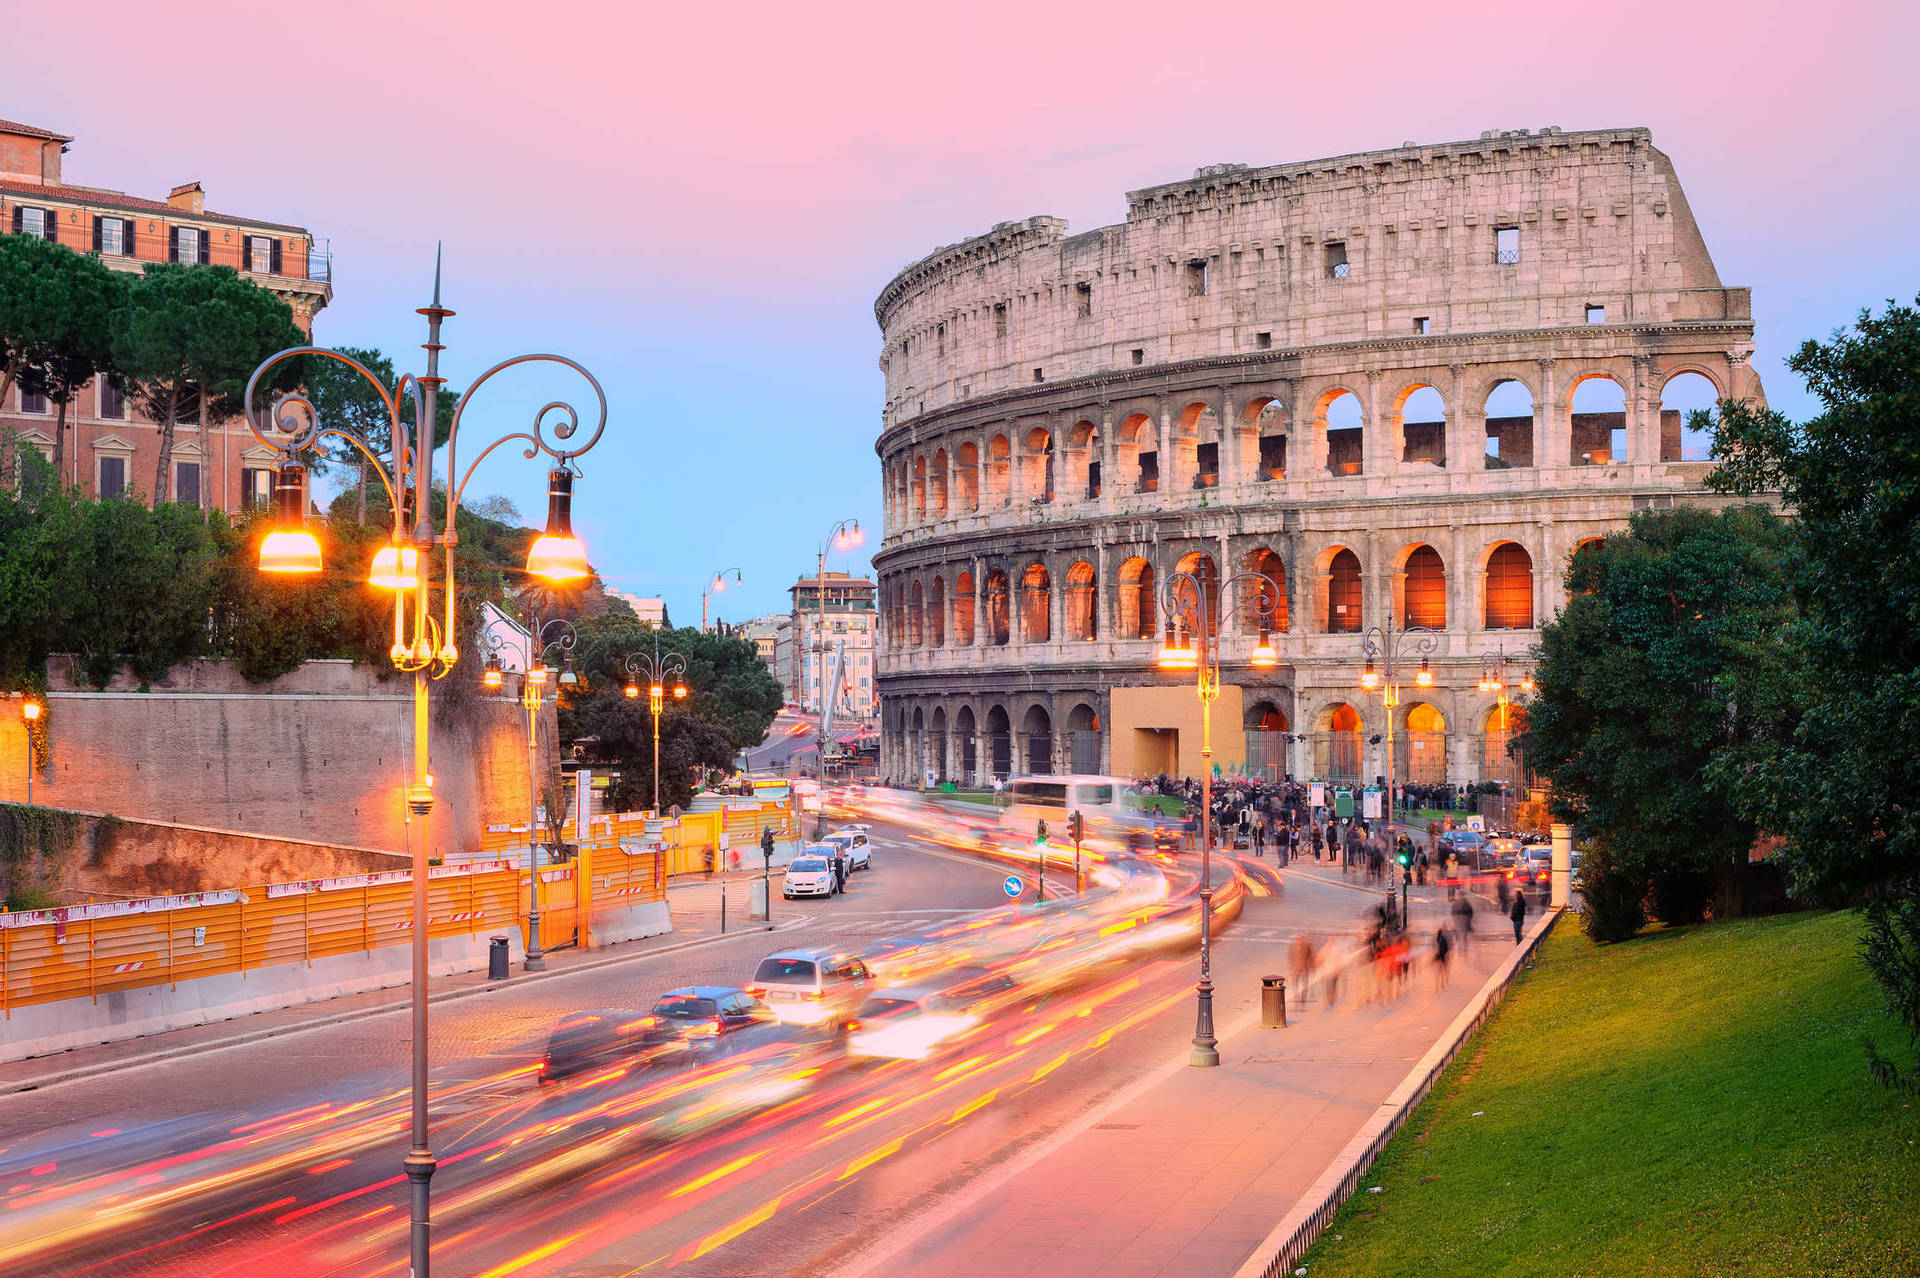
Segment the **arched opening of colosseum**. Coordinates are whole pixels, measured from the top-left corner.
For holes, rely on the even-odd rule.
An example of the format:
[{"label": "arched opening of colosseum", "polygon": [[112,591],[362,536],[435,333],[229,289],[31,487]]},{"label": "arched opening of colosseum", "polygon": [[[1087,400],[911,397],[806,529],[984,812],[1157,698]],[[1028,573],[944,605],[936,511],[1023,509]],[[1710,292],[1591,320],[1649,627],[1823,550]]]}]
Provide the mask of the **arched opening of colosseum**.
[{"label": "arched opening of colosseum", "polygon": [[931,505],[935,519],[945,519],[949,512],[949,461],[947,451],[943,448],[936,451],[929,479]]},{"label": "arched opening of colosseum", "polygon": [[925,640],[924,621],[924,594],[922,584],[916,580],[910,585],[907,615],[907,626],[910,644],[917,647],[923,645]]},{"label": "arched opening of colosseum", "polygon": [[1482,720],[1479,756],[1481,780],[1500,782],[1517,794],[1529,784],[1529,776],[1519,752],[1523,750],[1527,726],[1527,713],[1525,708],[1510,701],[1491,706]]},{"label": "arched opening of colosseum", "polygon": [[1091,775],[1100,773],[1099,722],[1098,715],[1091,706],[1083,702],[1075,705],[1068,716],[1067,725],[1071,755],[1071,772],[1081,775]]},{"label": "arched opening of colosseum", "polygon": [[1035,427],[1025,434],[1021,449],[1019,484],[1022,497],[1029,502],[1052,502],[1054,495],[1054,447],[1051,433],[1047,429]]},{"label": "arched opening of colosseum", "polygon": [[[1220,605],[1219,575],[1216,563],[1210,555],[1199,552],[1191,552],[1181,557],[1175,567],[1175,574],[1188,574],[1193,580],[1194,586],[1183,582],[1178,586],[1186,599],[1197,604],[1204,611],[1208,633],[1215,636],[1219,635]],[[1186,615],[1178,614],[1169,619],[1177,624],[1187,621]],[[1193,593],[1195,584],[1198,588],[1197,602]]]},{"label": "arched opening of colosseum", "polygon": [[1043,563],[1035,562],[1027,566],[1022,575],[1020,631],[1023,642],[1041,643],[1050,641],[1051,584],[1049,571]]},{"label": "arched opening of colosseum", "polygon": [[912,486],[912,500],[913,516],[916,522],[924,522],[926,516],[927,498],[927,460],[923,457],[915,457],[914,464]]},{"label": "arched opening of colosseum", "polygon": [[1151,563],[1143,557],[1132,557],[1123,562],[1118,572],[1118,637],[1126,639],[1154,639],[1157,623],[1155,572]]},{"label": "arched opening of colosseum", "polygon": [[1077,561],[1069,566],[1065,580],[1065,607],[1067,638],[1090,642],[1097,638],[1096,578],[1094,565],[1085,561]]},{"label": "arched opening of colosseum", "polygon": [[988,572],[985,583],[985,620],[988,645],[1005,647],[1010,641],[1010,610],[1009,587],[1007,575],[1003,570],[993,569]]},{"label": "arched opening of colosseum", "polygon": [[1532,393],[1524,383],[1509,378],[1497,383],[1489,393],[1484,405],[1486,439],[1484,469],[1531,468],[1535,463],[1535,409]]},{"label": "arched opening of colosseum", "polygon": [[1488,630],[1505,629],[1532,629],[1534,622],[1533,593],[1533,566],[1530,554],[1517,543],[1509,541],[1496,544],[1488,556],[1485,572],[1484,628]]},{"label": "arched opening of colosseum", "polygon": [[1142,412],[1125,418],[1116,441],[1116,452],[1122,480],[1133,492],[1158,492],[1159,472],[1156,431],[1152,419]]},{"label": "arched opening of colosseum", "polygon": [[1411,390],[1402,400],[1396,412],[1402,462],[1408,464],[1424,464],[1444,468],[1446,464],[1446,428],[1447,408],[1441,393],[1430,385],[1422,385]]},{"label": "arched opening of colosseum", "polygon": [[1438,552],[1430,545],[1422,543],[1407,552],[1402,569],[1403,587],[1402,627],[1424,626],[1437,631],[1446,629],[1447,586],[1444,563]]},{"label": "arched opening of colosseum", "polygon": [[1660,417],[1660,458],[1661,462],[1704,461],[1709,459],[1717,426],[1720,395],[1714,382],[1699,372],[1683,371],[1668,379],[1662,389]]},{"label": "arched opening of colosseum", "polygon": [[1097,428],[1093,422],[1082,420],[1073,425],[1068,435],[1067,452],[1067,490],[1070,496],[1084,495],[1087,500],[1097,500],[1101,494],[1101,465],[1098,454],[1099,443]]},{"label": "arched opening of colosseum", "polygon": [[1331,781],[1356,781],[1360,779],[1362,754],[1362,720],[1355,707],[1343,702],[1322,710],[1317,718],[1316,728],[1312,736],[1314,776]]},{"label": "arched opening of colosseum", "polygon": [[954,730],[958,739],[960,778],[963,784],[976,784],[979,764],[978,755],[978,738],[974,713],[970,706],[963,706],[955,713]]},{"label": "arched opening of colosseum", "polygon": [[1573,390],[1570,401],[1570,462],[1575,465],[1612,465],[1628,460],[1624,389],[1619,382],[1604,374],[1593,374],[1580,379]]},{"label": "arched opening of colosseum", "polygon": [[1026,771],[1027,775],[1044,775],[1052,773],[1053,732],[1051,718],[1043,707],[1037,704],[1028,708],[1023,720]]},{"label": "arched opening of colosseum", "polygon": [[1441,784],[1447,780],[1447,731],[1445,717],[1430,703],[1416,702],[1407,706],[1403,713],[1402,730],[1395,735],[1395,780],[1411,784]]},{"label": "arched opening of colosseum", "polygon": [[1364,473],[1364,415],[1359,398],[1352,391],[1338,390],[1324,395],[1316,413],[1316,427],[1324,436],[1326,447],[1326,466],[1328,473],[1338,476],[1349,476]]},{"label": "arched opening of colosseum", "polygon": [[1244,724],[1246,739],[1246,770],[1248,774],[1268,781],[1279,782],[1288,774],[1287,751],[1290,723],[1285,713],[1274,702],[1262,700],[1254,703],[1245,713]]},{"label": "arched opening of colosseum", "polygon": [[921,782],[927,767],[927,748],[924,712],[917,706],[913,711],[909,736],[909,760],[912,784],[917,785]]},{"label": "arched opening of colosseum", "polygon": [[1212,406],[1197,402],[1186,405],[1176,417],[1172,440],[1174,463],[1171,474],[1174,490],[1214,488],[1220,484],[1221,429],[1218,416]]},{"label": "arched opening of colosseum", "polygon": [[996,705],[989,709],[986,718],[986,733],[991,775],[1005,778],[1013,774],[1013,752],[1009,716],[1003,707]]},{"label": "arched opening of colosseum", "polygon": [[1287,440],[1284,405],[1276,398],[1258,397],[1250,401],[1242,416],[1244,427],[1240,440],[1242,456],[1254,459],[1253,478],[1257,483],[1285,479],[1287,460]]},{"label": "arched opening of colosseum", "polygon": [[944,708],[935,706],[929,721],[928,742],[928,767],[936,773],[936,780],[945,781],[949,774],[947,731],[947,717]]},{"label": "arched opening of colosseum", "polygon": [[1331,552],[1325,571],[1326,607],[1323,632],[1330,634],[1359,633],[1363,627],[1361,567],[1358,557],[1349,549],[1342,547]]},{"label": "arched opening of colosseum", "polygon": [[936,647],[944,646],[946,633],[945,608],[945,585],[942,577],[934,576],[930,586],[927,601],[927,628],[930,645]]},{"label": "arched opening of colosseum", "polygon": [[1011,501],[1011,449],[1005,434],[994,434],[988,442],[986,466],[986,501],[989,508],[1000,508],[1008,506]]},{"label": "arched opening of colosseum", "polygon": [[959,646],[971,646],[975,640],[975,589],[972,574],[962,571],[957,575],[954,590],[953,615],[954,643]]},{"label": "arched opening of colosseum", "polygon": [[956,451],[957,465],[956,472],[958,503],[961,509],[969,513],[977,513],[980,509],[979,472],[979,448],[972,442],[963,442]]},{"label": "arched opening of colosseum", "polygon": [[1288,626],[1287,590],[1285,565],[1277,553],[1268,548],[1258,548],[1247,554],[1243,563],[1244,570],[1266,579],[1258,583],[1247,583],[1237,610],[1240,616],[1240,628],[1244,633],[1255,634],[1265,631],[1274,634],[1286,633]]}]

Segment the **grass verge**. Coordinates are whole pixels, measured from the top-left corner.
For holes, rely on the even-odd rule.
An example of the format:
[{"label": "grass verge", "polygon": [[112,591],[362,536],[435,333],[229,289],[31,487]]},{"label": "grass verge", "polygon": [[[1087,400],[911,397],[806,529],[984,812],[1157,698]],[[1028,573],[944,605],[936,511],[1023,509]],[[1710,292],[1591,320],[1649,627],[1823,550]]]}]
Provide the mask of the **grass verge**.
[{"label": "grass verge", "polygon": [[1623,945],[1596,947],[1570,919],[1562,922],[1504,1004],[1446,1073],[1304,1261],[1309,1278],[1400,1275],[1589,1278],[1600,1275],[1829,1276],[1920,1274],[1920,1112],[1911,1098],[1873,1088],[1866,1076],[1861,1036],[1893,1041],[1895,1031],[1858,959],[1859,915],[1846,913],[1796,915],[1651,932]]}]

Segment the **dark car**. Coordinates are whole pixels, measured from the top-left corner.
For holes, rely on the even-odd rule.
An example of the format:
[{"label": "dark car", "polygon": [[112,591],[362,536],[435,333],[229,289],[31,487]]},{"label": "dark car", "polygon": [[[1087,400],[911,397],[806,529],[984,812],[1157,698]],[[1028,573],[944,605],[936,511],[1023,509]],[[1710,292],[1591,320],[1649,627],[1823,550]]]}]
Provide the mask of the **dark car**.
[{"label": "dark car", "polygon": [[555,1082],[569,1076],[645,1059],[651,1054],[645,1038],[648,1017],[632,1009],[592,1009],[571,1013],[561,1018],[551,1032],[537,1077],[541,1083]]},{"label": "dark car", "polygon": [[1544,894],[1550,890],[1551,878],[1551,845],[1530,845],[1525,848],[1521,860],[1517,865],[1529,890]]},{"label": "dark car", "polygon": [[699,1058],[730,1054],[746,1045],[747,1032],[776,1024],[774,1014],[768,1006],[747,991],[734,987],[699,986],[674,989],[659,996],[640,1031],[646,1050],[664,1056],[677,1052]]},{"label": "dark car", "polygon": [[1439,838],[1439,859],[1443,866],[1449,854],[1456,858],[1461,866],[1473,870],[1481,869],[1481,858],[1487,846],[1486,840],[1480,832],[1467,829],[1458,829],[1444,832]]}]

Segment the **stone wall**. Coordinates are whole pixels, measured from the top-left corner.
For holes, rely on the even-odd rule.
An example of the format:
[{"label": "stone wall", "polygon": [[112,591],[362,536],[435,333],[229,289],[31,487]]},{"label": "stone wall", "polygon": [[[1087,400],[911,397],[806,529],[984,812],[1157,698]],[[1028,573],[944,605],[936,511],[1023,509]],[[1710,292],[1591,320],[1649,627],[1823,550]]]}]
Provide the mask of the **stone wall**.
[{"label": "stone wall", "polygon": [[[250,685],[226,662],[202,661],[180,667],[151,687],[123,675],[103,692],[75,685],[58,657],[50,665],[51,765],[33,776],[33,798],[37,803],[137,820],[279,836],[339,847],[401,851],[405,848],[404,784],[412,756],[411,681],[341,661],[316,661],[270,683]],[[484,825],[527,821],[527,714],[517,699],[467,693],[457,709],[447,710],[449,687],[435,683],[430,743],[435,795],[429,842],[436,853],[479,850]],[[0,801],[22,802],[26,789],[24,732],[17,714],[0,715]],[[552,703],[542,711],[541,743],[548,768],[555,764]]]}]

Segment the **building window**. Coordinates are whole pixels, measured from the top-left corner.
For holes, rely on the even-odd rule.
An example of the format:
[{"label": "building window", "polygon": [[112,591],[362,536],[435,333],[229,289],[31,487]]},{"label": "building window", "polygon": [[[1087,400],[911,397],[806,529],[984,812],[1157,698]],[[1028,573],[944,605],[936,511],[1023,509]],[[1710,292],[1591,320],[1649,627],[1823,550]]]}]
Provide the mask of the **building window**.
[{"label": "building window", "polygon": [[1141,348],[1133,348],[1130,353],[1131,361],[1132,365],[1139,366],[1143,364],[1144,360],[1144,350]]},{"label": "building window", "polygon": [[265,468],[245,467],[242,471],[241,500],[243,508],[254,509],[267,506],[271,500],[272,470]]},{"label": "building window", "polygon": [[1586,323],[1591,324],[1604,324],[1606,320],[1606,314],[1604,305],[1588,304],[1585,309]]},{"label": "building window", "polygon": [[181,503],[196,505],[200,504],[200,464],[196,462],[176,462],[174,468],[174,500]]},{"label": "building window", "polygon": [[1005,303],[997,303],[994,307],[994,337],[1001,339],[1007,337],[1007,308]]},{"label": "building window", "polygon": [[1270,349],[1272,345],[1272,337],[1271,332],[1259,332],[1255,334],[1255,341],[1256,349]]},{"label": "building window", "polygon": [[206,232],[198,228],[182,226],[171,227],[169,234],[170,241],[169,260],[175,262],[207,264],[209,259],[210,241]]},{"label": "building window", "polygon": [[1157,451],[1142,451],[1137,457],[1139,476],[1136,486],[1136,492],[1156,492],[1158,487]]},{"label": "building window", "polygon": [[1330,242],[1325,245],[1325,259],[1329,277],[1336,279],[1347,279],[1349,274],[1349,264],[1346,246],[1343,242]]},{"label": "building window", "polygon": [[258,274],[281,274],[281,247],[279,241],[271,237],[251,236],[245,240],[247,268],[250,272]]},{"label": "building window", "polygon": [[98,385],[98,416],[103,419],[122,420],[126,417],[125,394],[104,378],[100,378]]},{"label": "building window", "polygon": [[1032,370],[1034,383],[1039,383],[1044,381],[1044,372],[1042,368],[1037,367]]},{"label": "building window", "polygon": [[1282,435],[1261,435],[1259,439],[1259,479],[1264,480],[1276,480],[1285,478],[1286,458],[1286,437]]},{"label": "building window", "polygon": [[1196,447],[1196,472],[1193,484],[1194,488],[1209,488],[1216,487],[1219,479],[1218,468],[1218,460],[1219,446],[1217,442],[1201,443]]},{"label": "building window", "polygon": [[1081,282],[1076,285],[1077,318],[1082,319],[1090,319],[1092,315],[1092,288],[1090,283]]},{"label": "building window", "polygon": [[103,456],[98,458],[98,478],[95,491],[101,500],[110,500],[121,496],[126,486],[126,458],[117,456]]},{"label": "building window", "polygon": [[1190,261],[1186,266],[1187,292],[1188,297],[1200,297],[1207,296],[1209,291],[1209,264],[1205,259]]},{"label": "building window", "polygon": [[45,395],[22,388],[19,396],[20,412],[31,414],[46,414],[49,410],[49,404]]},{"label": "building window", "polygon": [[1496,246],[1495,259],[1497,265],[1516,265],[1520,259],[1520,229],[1516,226],[1495,227]]},{"label": "building window", "polygon": [[1414,332],[1418,335],[1427,335],[1431,332],[1430,325],[1430,317],[1423,316],[1415,318],[1413,322]]},{"label": "building window", "polygon": [[1086,495],[1089,500],[1099,498],[1101,494],[1101,463],[1097,461],[1089,462],[1088,471],[1088,481]]},{"label": "building window", "polygon": [[121,219],[95,216],[96,234],[95,249],[105,255],[120,256],[127,255],[127,223]]},{"label": "building window", "polygon": [[53,210],[15,206],[13,216],[13,233],[26,234],[53,241],[57,240],[57,215]]}]

